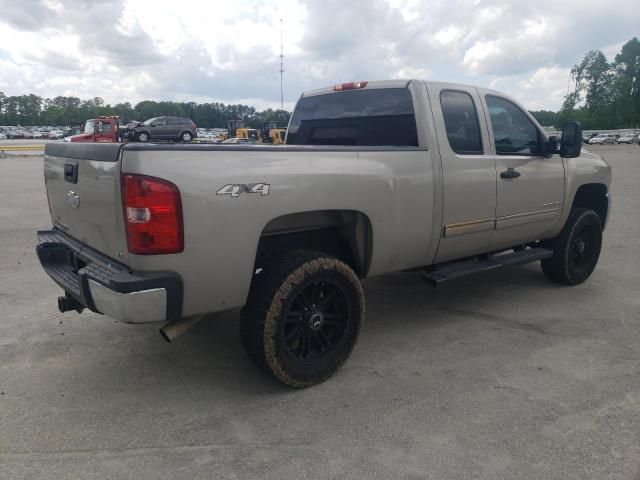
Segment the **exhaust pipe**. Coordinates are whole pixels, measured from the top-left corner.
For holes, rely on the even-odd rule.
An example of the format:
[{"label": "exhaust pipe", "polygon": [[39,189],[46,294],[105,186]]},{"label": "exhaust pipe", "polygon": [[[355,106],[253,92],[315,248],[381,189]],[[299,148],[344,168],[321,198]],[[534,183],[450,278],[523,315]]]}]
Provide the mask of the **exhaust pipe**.
[{"label": "exhaust pipe", "polygon": [[69,311],[74,310],[79,313],[83,312],[84,306],[80,303],[74,298],[65,293],[65,295],[63,298],[62,296],[58,297],[58,310],[62,313]]},{"label": "exhaust pipe", "polygon": [[187,331],[191,328],[203,318],[203,314],[198,316],[189,317],[176,321],[167,323],[162,327],[159,330],[160,333],[165,340],[170,343],[175,339]]}]

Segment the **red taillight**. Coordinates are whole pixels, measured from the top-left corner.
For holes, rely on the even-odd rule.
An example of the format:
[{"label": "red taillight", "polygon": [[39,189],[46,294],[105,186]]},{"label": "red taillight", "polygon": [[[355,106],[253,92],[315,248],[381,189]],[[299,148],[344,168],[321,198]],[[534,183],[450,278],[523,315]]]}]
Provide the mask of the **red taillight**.
[{"label": "red taillight", "polygon": [[360,81],[358,82],[351,82],[339,84],[335,85],[334,90],[334,91],[338,91],[351,90],[358,89],[366,87],[366,86],[368,82],[366,81]]},{"label": "red taillight", "polygon": [[179,253],[183,251],[183,228],[180,193],[175,185],[165,180],[141,175],[125,174],[122,178],[122,190],[128,249],[130,253],[143,255]]}]

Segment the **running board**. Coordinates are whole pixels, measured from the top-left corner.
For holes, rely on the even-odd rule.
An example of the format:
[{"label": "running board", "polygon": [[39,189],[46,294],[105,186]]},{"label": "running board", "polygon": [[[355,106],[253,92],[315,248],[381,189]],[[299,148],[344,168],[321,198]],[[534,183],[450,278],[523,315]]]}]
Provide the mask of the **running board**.
[{"label": "running board", "polygon": [[500,254],[492,256],[486,259],[472,259],[446,264],[422,275],[423,279],[435,287],[445,282],[469,275],[496,269],[501,267],[527,264],[535,261],[547,259],[553,257],[553,251],[545,248],[536,247],[505,254]]}]

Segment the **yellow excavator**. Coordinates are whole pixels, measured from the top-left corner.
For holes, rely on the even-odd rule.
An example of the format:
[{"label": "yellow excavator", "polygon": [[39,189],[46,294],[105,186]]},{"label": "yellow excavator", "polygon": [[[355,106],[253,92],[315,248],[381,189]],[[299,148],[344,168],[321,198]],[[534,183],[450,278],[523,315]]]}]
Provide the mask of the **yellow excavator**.
[{"label": "yellow excavator", "polygon": [[239,138],[252,139],[259,143],[274,144],[284,144],[285,142],[286,129],[278,127],[277,122],[263,122],[262,126],[258,129],[245,127],[244,121],[240,120],[231,120],[227,122],[228,138]]},{"label": "yellow excavator", "polygon": [[262,143],[279,144],[285,144],[286,129],[278,126],[277,122],[263,122],[262,126],[260,130],[261,135]]}]

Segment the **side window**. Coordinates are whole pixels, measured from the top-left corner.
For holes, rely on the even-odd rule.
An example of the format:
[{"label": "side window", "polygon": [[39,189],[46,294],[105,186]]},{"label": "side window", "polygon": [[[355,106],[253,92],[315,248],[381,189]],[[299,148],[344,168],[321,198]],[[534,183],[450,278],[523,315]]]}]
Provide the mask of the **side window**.
[{"label": "side window", "polygon": [[472,97],[465,92],[445,90],[441,92],[440,99],[448,140],[453,151],[459,154],[483,154],[483,149],[480,128],[476,109]]},{"label": "side window", "polygon": [[161,127],[166,125],[166,119],[164,118],[158,118],[153,122],[156,127]]},{"label": "side window", "polygon": [[102,122],[101,127],[101,133],[110,133],[112,130],[112,123]]},{"label": "side window", "polygon": [[502,98],[489,95],[487,95],[486,100],[489,111],[493,131],[497,154],[510,155],[540,155],[541,150],[540,145],[540,135],[538,129],[535,125],[521,109],[511,102]]}]

